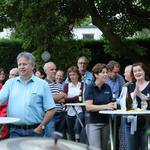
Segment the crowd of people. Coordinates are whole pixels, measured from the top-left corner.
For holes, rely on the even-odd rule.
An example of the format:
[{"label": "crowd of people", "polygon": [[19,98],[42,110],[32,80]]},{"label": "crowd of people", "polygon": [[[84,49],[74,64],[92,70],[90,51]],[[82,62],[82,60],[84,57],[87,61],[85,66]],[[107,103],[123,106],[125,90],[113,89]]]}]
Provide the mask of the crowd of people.
[{"label": "crowd of people", "polygon": [[[64,70],[57,70],[56,64],[51,61],[44,64],[43,68],[35,68],[36,65],[34,56],[28,52],[21,52],[17,57],[17,63],[18,67],[10,70],[9,79],[6,80],[5,72],[3,68],[0,68],[0,116],[5,116],[19,118],[19,121],[8,125],[0,125],[0,139],[19,137],[27,137],[32,136],[37,137],[53,137],[54,130],[61,133],[63,138],[74,141],[88,144],[97,148],[100,150],[107,150],[109,146],[109,130],[108,115],[104,115],[99,113],[100,110],[112,110],[116,109],[116,103],[120,106],[120,109],[126,109],[126,103],[123,97],[131,96],[135,104],[131,109],[143,108],[143,105],[146,101],[145,110],[150,108],[149,98],[150,88],[150,83],[148,71],[144,63],[140,62],[127,66],[125,69],[124,78],[120,73],[120,65],[117,61],[111,60],[106,64],[102,63],[98,63],[94,65],[91,72],[87,70],[88,64],[89,63],[88,59],[84,56],[79,57],[75,65],[69,67],[66,73],[66,79]],[[130,120],[127,116],[118,119],[117,122],[116,150],[147,150],[147,141],[148,143],[146,132],[147,128],[145,118],[142,116],[130,116]],[[79,103],[84,102],[86,107],[74,106],[78,116],[76,114],[71,106],[66,106],[66,103]],[[136,118],[137,128],[135,131],[131,131],[131,120]],[[78,118],[79,117],[83,124],[83,127],[80,123]],[[117,102],[114,102],[112,98],[115,98]]]}]

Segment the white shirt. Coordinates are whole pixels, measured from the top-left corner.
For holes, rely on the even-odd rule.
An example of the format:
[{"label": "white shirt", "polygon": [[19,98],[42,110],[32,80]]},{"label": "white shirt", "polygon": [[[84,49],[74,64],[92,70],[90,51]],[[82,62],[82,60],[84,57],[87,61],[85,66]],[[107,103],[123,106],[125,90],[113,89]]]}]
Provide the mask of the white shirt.
[{"label": "white shirt", "polygon": [[[68,83],[68,99],[70,97],[79,96],[81,92],[81,82],[78,82],[77,85],[71,84],[73,83]],[[75,112],[74,112],[72,107],[70,106],[68,106],[67,109],[67,114],[70,116],[75,116]],[[82,108],[79,106],[75,106],[75,108],[79,115],[80,112],[82,112]]]}]

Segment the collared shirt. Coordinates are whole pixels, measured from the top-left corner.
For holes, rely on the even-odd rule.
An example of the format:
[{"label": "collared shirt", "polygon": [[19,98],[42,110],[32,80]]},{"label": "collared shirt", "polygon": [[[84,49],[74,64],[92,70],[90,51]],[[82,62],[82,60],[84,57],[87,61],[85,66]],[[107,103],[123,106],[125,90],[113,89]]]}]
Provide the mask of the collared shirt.
[{"label": "collared shirt", "polygon": [[[69,98],[70,97],[79,96],[81,92],[81,82],[78,82],[77,85],[75,85],[70,82],[69,84],[68,82],[68,90],[67,97]],[[76,115],[75,112],[74,112],[72,107],[68,106],[67,109],[67,114],[70,116],[75,116]],[[79,106],[75,106],[75,108],[78,114],[81,112],[82,112],[82,108]]]},{"label": "collared shirt", "polygon": [[63,91],[63,87],[62,84],[61,84],[57,82],[52,82],[46,78],[45,80],[48,84],[51,90],[52,95],[53,94],[57,94]]},{"label": "collared shirt", "polygon": [[[94,84],[96,83],[91,83],[93,84],[88,85],[86,89],[85,90],[85,101],[88,100],[92,100],[94,105],[102,105],[110,103],[112,99],[112,95],[111,90],[109,86],[110,85],[104,84],[103,85],[101,89],[100,89]],[[88,119],[87,117],[87,122],[90,123],[103,123],[108,121],[108,116],[106,115],[99,114],[99,112],[88,112],[90,115]]]},{"label": "collared shirt", "polygon": [[92,73],[88,71],[86,71],[84,75],[83,77],[82,75],[82,82],[85,82],[87,86],[88,85],[92,83],[94,79]]},{"label": "collared shirt", "polygon": [[80,95],[81,91],[81,82],[78,82],[77,85],[74,85],[74,84],[70,82],[69,84],[68,82],[68,97],[73,97],[79,95]]},{"label": "collared shirt", "polygon": [[42,121],[46,111],[50,109],[51,109],[55,108],[55,104],[50,91],[49,88],[48,84],[43,80],[33,75],[26,84],[20,79],[22,78],[18,77],[7,80],[2,89],[0,92],[0,104],[4,103],[4,101],[8,99],[8,116],[11,117],[15,117],[20,119],[20,121],[15,123],[20,125],[23,124],[28,125],[33,124],[37,124],[41,122]]},{"label": "collared shirt", "polygon": [[109,78],[107,78],[109,79],[105,82],[111,87],[112,93],[115,93],[116,98],[119,98],[120,94],[122,90],[122,88],[125,82],[122,76],[118,74],[115,80],[113,80]]},{"label": "collared shirt", "polygon": [[[48,84],[50,88],[52,94],[58,94],[63,91],[63,89],[62,84],[61,84],[57,82],[52,82],[46,78],[45,80]],[[61,112],[64,111],[65,107],[62,102],[60,105],[60,103],[56,103],[56,110],[57,112]]]}]

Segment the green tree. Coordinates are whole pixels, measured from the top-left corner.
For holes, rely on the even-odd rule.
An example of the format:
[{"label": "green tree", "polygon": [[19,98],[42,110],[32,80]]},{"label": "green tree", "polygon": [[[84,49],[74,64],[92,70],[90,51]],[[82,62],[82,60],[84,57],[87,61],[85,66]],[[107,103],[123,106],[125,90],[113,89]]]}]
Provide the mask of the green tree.
[{"label": "green tree", "polygon": [[33,46],[35,49],[44,50],[51,49],[51,44],[52,46],[53,41],[61,39],[69,39],[71,36],[71,31],[75,21],[74,17],[69,19],[62,13],[61,14],[61,9],[62,5],[61,5],[59,0],[5,0],[0,2],[0,17],[2,22],[1,23],[1,28],[4,27],[10,27],[15,28],[16,31],[14,37],[18,37],[22,39],[24,43],[23,45],[25,48]]},{"label": "green tree", "polygon": [[[129,36],[132,36],[136,31],[140,31],[144,28],[149,28],[150,26],[150,1],[146,0],[112,0],[114,1],[108,0],[83,0],[84,3],[90,15],[91,15],[93,24],[100,28],[103,33],[105,37],[110,43],[112,48],[118,52],[126,57],[134,58],[134,53],[137,52],[142,55],[144,54],[144,48],[139,46],[135,43],[130,44],[125,42],[125,38]],[[129,52],[130,50],[130,56],[129,54],[128,56]]]},{"label": "green tree", "polygon": [[[51,56],[50,60],[56,62],[57,64],[57,68],[60,69],[67,70],[67,68],[71,66],[76,65],[77,61],[77,60],[79,57],[84,55],[85,56],[90,60],[91,60],[91,51],[87,48],[84,47],[84,43],[81,41],[67,40],[69,41],[55,41],[55,43],[53,43],[52,47],[49,51],[49,52]],[[36,58],[37,62],[37,66],[43,66],[45,62],[42,59],[41,61],[41,57],[42,51],[38,50],[36,51],[34,51],[34,55]]]},{"label": "green tree", "polygon": [[[126,37],[132,37],[135,32],[150,28],[150,0],[60,0],[4,0],[0,2],[0,18],[2,21],[0,27],[6,26],[10,26],[16,29],[15,37],[23,39],[24,43],[24,47],[29,47],[33,46],[35,49],[44,50],[50,49],[55,41],[61,39],[65,40],[70,38],[71,36],[70,32],[74,25],[82,22],[81,20],[91,16],[93,24],[97,26],[103,33],[106,40],[106,52],[111,53],[113,50],[114,55],[118,55],[134,59],[138,59],[134,57],[135,52],[141,54],[139,55],[144,55],[145,48],[141,47],[136,43],[131,44],[126,42]],[[130,50],[130,56],[128,54]]]}]

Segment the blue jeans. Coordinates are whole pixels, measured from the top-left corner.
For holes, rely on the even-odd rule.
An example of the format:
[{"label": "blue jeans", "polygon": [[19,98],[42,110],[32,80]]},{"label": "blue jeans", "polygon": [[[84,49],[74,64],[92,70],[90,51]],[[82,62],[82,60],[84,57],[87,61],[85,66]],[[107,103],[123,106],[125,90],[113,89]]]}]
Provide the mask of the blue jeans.
[{"label": "blue jeans", "polygon": [[53,137],[53,133],[55,130],[55,124],[54,119],[53,117],[45,127],[45,132],[44,136],[47,137]]},{"label": "blue jeans", "polygon": [[53,118],[54,119],[55,127],[55,131],[62,133],[63,137],[64,138],[65,138],[66,132],[66,121],[65,112],[62,112],[58,114],[56,113]]},{"label": "blue jeans", "polygon": [[10,130],[10,138],[23,137],[43,137],[44,135],[44,130],[42,133],[38,133],[34,132],[34,129],[19,129],[11,127],[10,128],[9,132]]},{"label": "blue jeans", "polygon": [[130,131],[131,127],[129,123],[127,123],[127,119],[124,126],[124,132],[125,130],[124,135],[125,143],[127,147],[127,150],[148,150],[148,146],[147,148],[148,143],[146,142],[148,142],[148,138],[146,134],[146,126],[143,125],[137,122],[137,132],[136,130],[134,134],[131,134]]},{"label": "blue jeans", "polygon": [[53,137],[53,132],[56,131],[57,131],[63,134],[63,137],[65,137],[65,128],[66,130],[65,123],[66,125],[65,113],[61,112],[63,113],[61,113],[57,115],[55,114],[51,121],[46,125],[45,130],[45,136],[48,137]]}]

